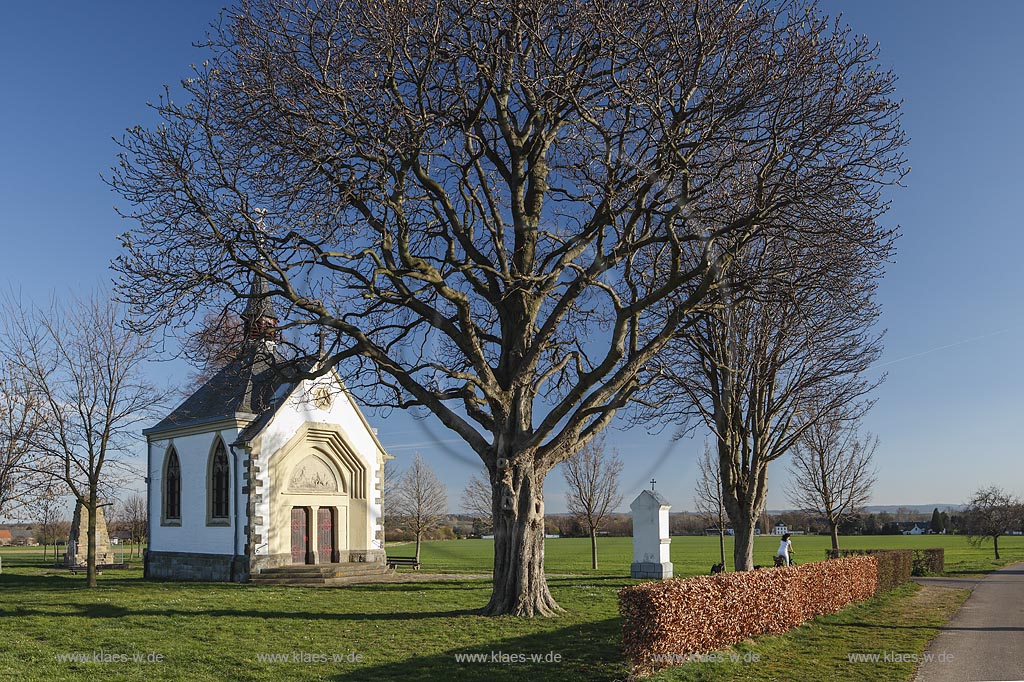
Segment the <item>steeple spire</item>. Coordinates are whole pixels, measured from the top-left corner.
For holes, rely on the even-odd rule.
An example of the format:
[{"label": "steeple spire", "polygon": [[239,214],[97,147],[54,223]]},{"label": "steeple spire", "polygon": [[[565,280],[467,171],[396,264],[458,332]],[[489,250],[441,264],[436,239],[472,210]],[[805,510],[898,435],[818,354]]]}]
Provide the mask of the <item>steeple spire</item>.
[{"label": "steeple spire", "polygon": [[273,306],[270,296],[270,286],[266,279],[260,275],[254,273],[250,295],[245,309],[242,315],[244,326],[244,337],[246,341],[254,340],[271,341],[276,341],[278,318]]}]

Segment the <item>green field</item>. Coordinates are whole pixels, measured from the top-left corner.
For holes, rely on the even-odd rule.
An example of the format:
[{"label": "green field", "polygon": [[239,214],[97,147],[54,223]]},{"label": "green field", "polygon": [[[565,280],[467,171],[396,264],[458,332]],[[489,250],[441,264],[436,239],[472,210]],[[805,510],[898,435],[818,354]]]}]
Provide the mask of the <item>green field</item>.
[{"label": "green field", "polygon": [[[83,589],[84,579],[43,565],[39,550],[0,549],[4,571],[0,580],[0,680],[412,680],[624,680],[629,668],[621,656],[616,591],[628,584],[629,538],[601,539],[602,571],[590,572],[588,540],[562,539],[547,542],[547,560],[552,592],[567,613],[554,619],[485,618],[472,613],[488,600],[489,581],[473,580],[319,588],[299,588],[142,581],[140,569],[104,572],[98,590]],[[802,627],[786,635],[760,638],[735,650],[759,655],[758,663],[687,664],[665,671],[654,680],[698,680],[847,679],[853,671],[861,680],[906,680],[911,670],[906,666],[859,664],[855,672],[846,661],[846,653],[888,650],[920,651],[964,595],[960,593],[911,586]],[[427,542],[422,553],[429,570],[465,573],[486,572],[490,560],[488,540]],[[958,571],[979,571],[990,567],[986,551],[969,548],[962,538],[894,538],[868,538],[866,545],[935,546],[940,539]],[[717,538],[675,538],[672,553],[680,574],[705,573],[717,553]],[[471,654],[492,657],[494,653],[559,658],[559,662],[459,662],[456,657]],[[157,662],[69,662],[58,657],[69,654],[162,658]],[[795,537],[800,558],[820,559],[828,539]],[[1024,558],[1024,542],[1018,537],[1007,542],[1007,558]],[[758,543],[758,558],[771,556],[771,537]],[[284,655],[292,660],[268,663],[266,655]],[[320,655],[345,659],[331,662],[307,660]],[[411,546],[398,546],[393,553],[410,553]]]},{"label": "green field", "polygon": [[[1010,561],[1024,561],[1024,536],[1000,538],[1001,561],[995,562],[991,543],[976,547],[971,546],[964,536],[933,535],[929,536],[853,536],[840,538],[840,546],[846,548],[920,549],[938,547],[945,548],[946,573],[966,574],[990,571]],[[611,576],[628,576],[632,555],[631,538],[599,538],[599,570],[590,570],[590,540],[586,538],[550,539],[546,541],[545,558],[547,571],[552,574],[581,574]],[[424,542],[421,554],[424,570],[438,572],[488,573],[492,568],[493,540],[470,539],[455,541]],[[706,574],[719,557],[719,542],[717,537],[675,537],[670,548],[676,576]],[[807,536],[793,535],[794,559],[799,563],[822,560],[831,544],[828,536]],[[780,538],[760,535],[755,541],[755,563],[770,566]],[[414,552],[412,543],[389,544],[388,553],[396,555],[410,555]],[[726,564],[732,569],[732,538],[726,538]]]}]

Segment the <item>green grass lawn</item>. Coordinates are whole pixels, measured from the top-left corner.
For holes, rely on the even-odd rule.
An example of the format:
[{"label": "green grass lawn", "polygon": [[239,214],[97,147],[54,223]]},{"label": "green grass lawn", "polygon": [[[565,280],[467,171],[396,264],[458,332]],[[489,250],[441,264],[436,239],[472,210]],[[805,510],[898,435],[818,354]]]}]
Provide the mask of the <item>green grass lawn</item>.
[{"label": "green grass lawn", "polygon": [[[104,572],[98,590],[84,590],[84,579],[44,565],[39,550],[0,549],[4,571],[0,581],[0,680],[411,680],[624,680],[629,667],[622,657],[616,590],[629,584],[630,539],[601,539],[602,570],[590,572],[588,540],[550,540],[546,547],[552,592],[567,613],[552,619],[485,618],[474,613],[489,597],[489,581],[474,580],[318,588],[299,588],[142,581],[140,569]],[[685,664],[660,673],[658,680],[824,679],[905,680],[908,667],[845,663],[847,652],[920,651],[963,594],[911,586],[780,636],[760,638],[735,650],[760,655],[758,664]],[[430,570],[470,573],[488,571],[490,542],[480,540],[426,543],[423,556]],[[678,574],[706,573],[717,552],[716,538],[675,538],[672,548]],[[952,568],[967,572],[986,568],[985,551],[968,548],[962,539],[941,538]],[[160,662],[70,662],[57,659],[66,654],[161,657]],[[795,543],[804,560],[821,559],[828,539],[796,537]],[[465,654],[541,657],[537,662],[458,662]],[[864,546],[881,546],[882,539],[905,546],[936,546],[936,538],[868,538]],[[267,662],[266,655],[341,657],[339,661]],[[1007,543],[1007,558],[1024,557],[1024,544],[1016,538]],[[759,560],[770,557],[772,538],[758,540]],[[408,553],[412,547],[400,546],[394,553]]]}]

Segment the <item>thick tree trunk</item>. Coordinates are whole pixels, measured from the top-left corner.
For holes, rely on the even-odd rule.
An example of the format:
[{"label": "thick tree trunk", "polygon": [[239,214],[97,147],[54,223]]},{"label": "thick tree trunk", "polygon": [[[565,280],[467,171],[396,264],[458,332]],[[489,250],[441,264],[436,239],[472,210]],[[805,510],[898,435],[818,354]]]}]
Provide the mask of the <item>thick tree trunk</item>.
[{"label": "thick tree trunk", "polygon": [[723,505],[734,529],[734,571],[753,570],[754,531],[758,518],[763,511],[767,487],[767,464],[756,465],[752,468],[737,467],[732,446],[720,438],[718,444],[720,469],[722,478]]},{"label": "thick tree trunk", "polygon": [[418,564],[420,562],[421,540],[421,533],[417,531],[416,535],[415,548],[415,559]]},{"label": "thick tree trunk", "polygon": [[87,537],[87,585],[91,588],[97,587],[96,560],[96,531],[97,525],[96,518],[97,514],[98,502],[96,494],[92,492],[89,497],[88,503],[86,507],[89,513]]},{"label": "thick tree trunk", "polygon": [[752,570],[754,566],[753,556],[754,542],[754,529],[756,525],[757,514],[739,514],[736,518],[731,518],[734,530],[734,570],[739,571]]},{"label": "thick tree trunk", "polygon": [[598,567],[597,551],[597,547],[596,528],[591,527],[590,531],[590,535],[592,547],[592,569],[596,570]]},{"label": "thick tree trunk", "polygon": [[832,543],[832,549],[836,551],[840,550],[839,549],[838,534],[838,524],[835,522],[830,522],[831,539]]},{"label": "thick tree trunk", "polygon": [[509,468],[499,471],[497,481],[492,480],[492,502],[494,525],[494,562],[492,596],[481,612],[486,615],[500,615],[507,614],[524,616],[553,615],[562,610],[551,596],[544,574],[544,538],[543,473],[536,471],[531,464],[510,463]]},{"label": "thick tree trunk", "polygon": [[994,544],[995,559],[999,561],[1000,557],[998,545],[998,536],[993,536]]},{"label": "thick tree trunk", "polygon": [[725,543],[724,539],[725,535],[725,524],[724,509],[721,500],[721,489],[719,489],[718,525],[720,544],[720,562],[724,571],[725,565]]}]

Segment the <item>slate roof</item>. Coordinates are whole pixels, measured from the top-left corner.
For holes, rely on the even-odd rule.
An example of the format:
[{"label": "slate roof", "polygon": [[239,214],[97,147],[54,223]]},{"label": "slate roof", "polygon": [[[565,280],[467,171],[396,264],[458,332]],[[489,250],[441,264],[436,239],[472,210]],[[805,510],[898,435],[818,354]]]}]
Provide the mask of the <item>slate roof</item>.
[{"label": "slate roof", "polygon": [[660,506],[671,506],[669,502],[658,492],[649,490],[643,490],[633,501],[630,506],[637,503],[645,494],[653,498]]},{"label": "slate roof", "polygon": [[218,372],[155,426],[143,432],[148,435],[185,427],[242,416],[252,418],[276,409],[273,399],[277,390],[287,382],[285,371],[287,363],[284,357],[269,345],[258,342],[250,345],[245,352]]}]

